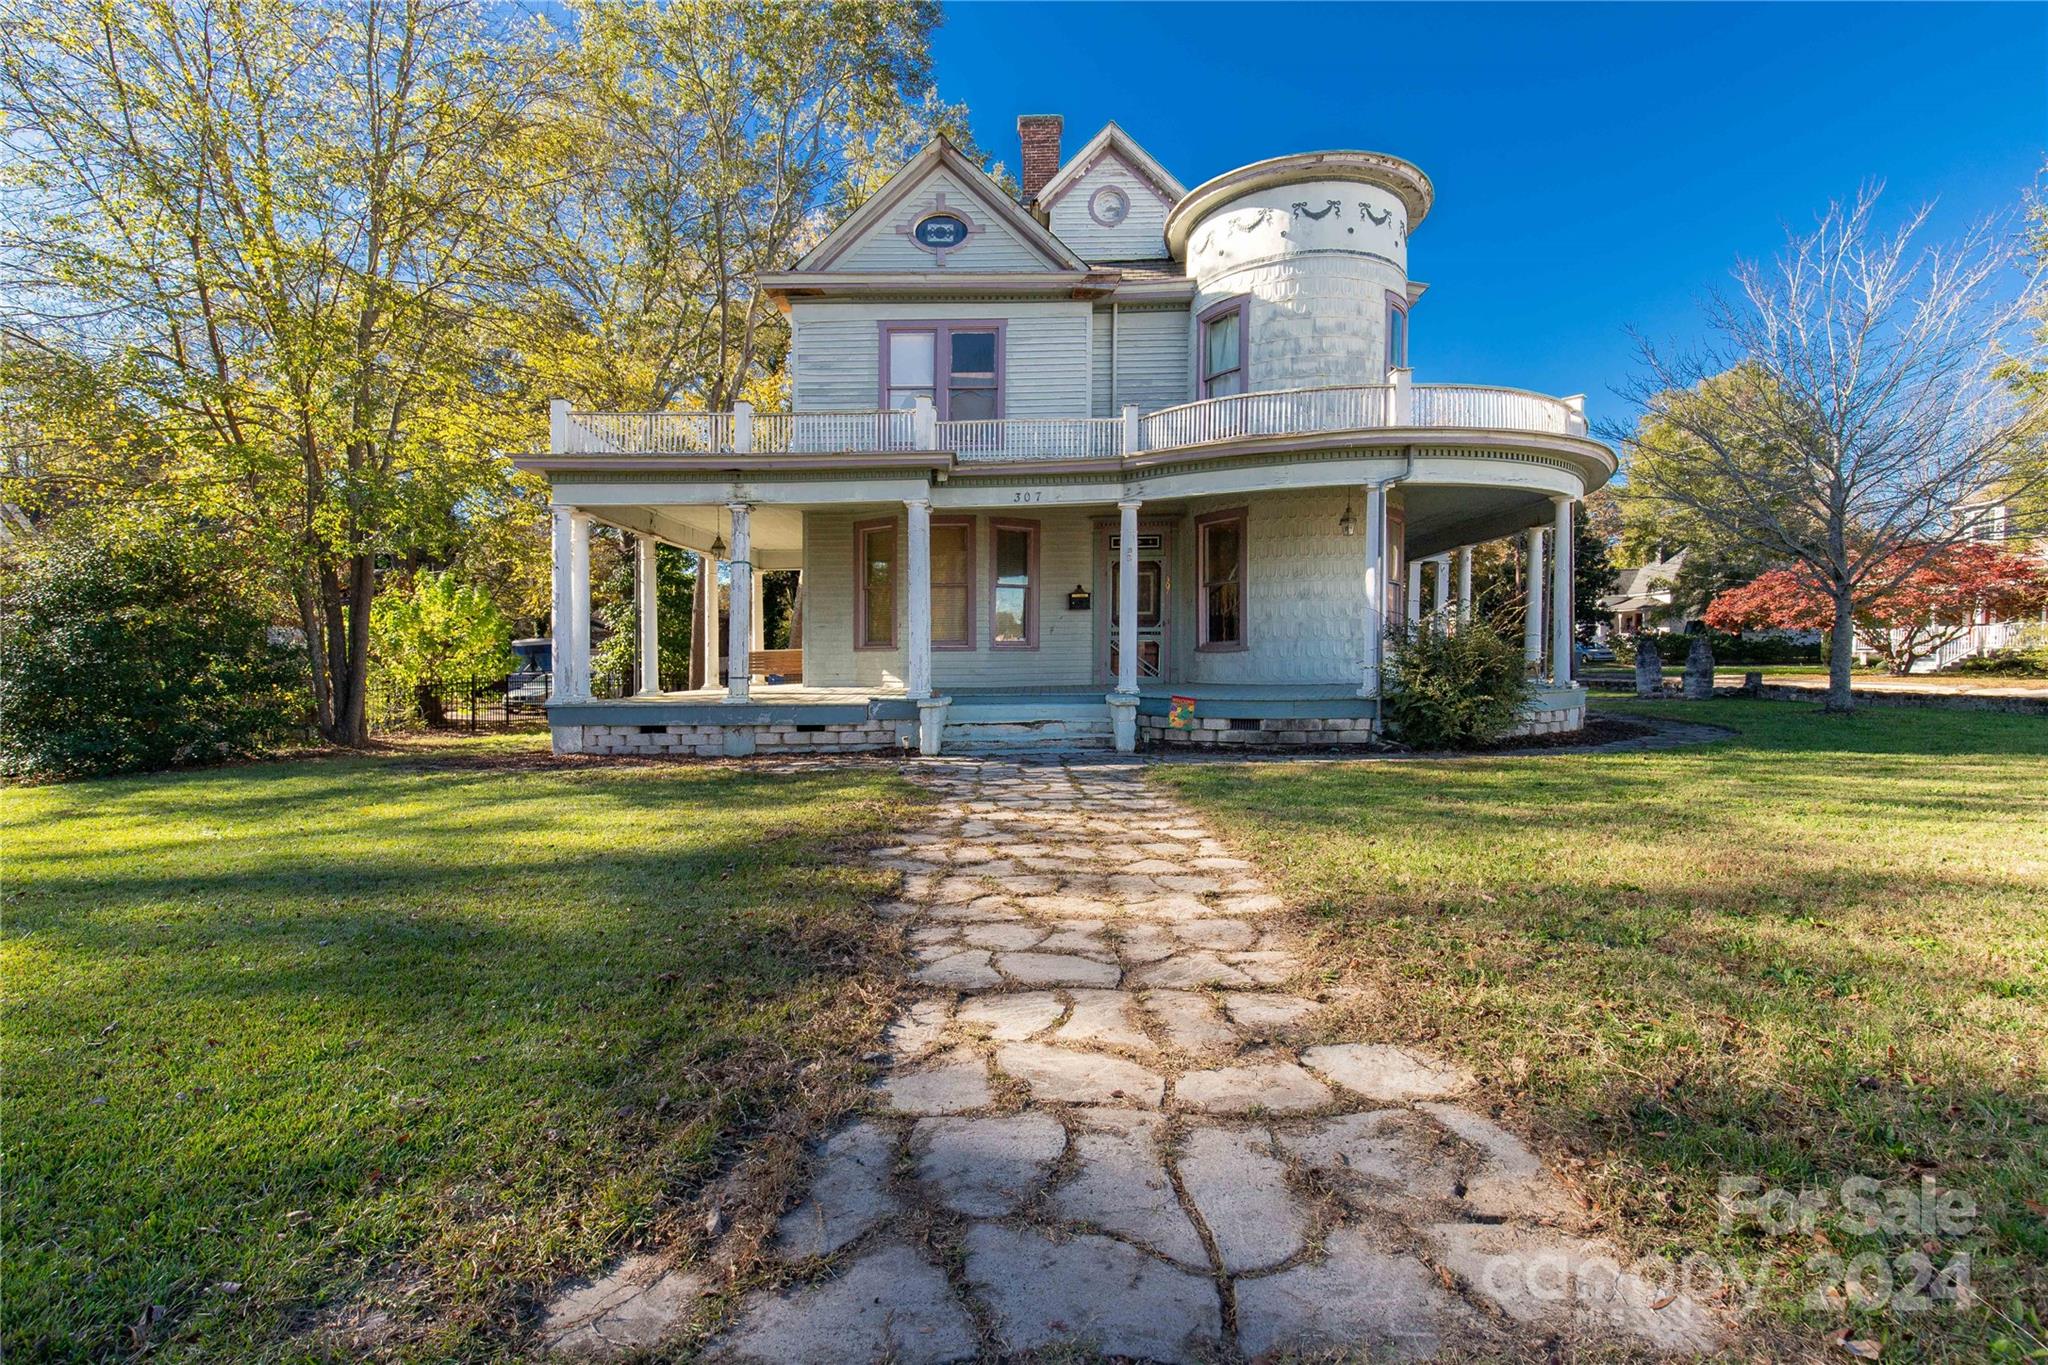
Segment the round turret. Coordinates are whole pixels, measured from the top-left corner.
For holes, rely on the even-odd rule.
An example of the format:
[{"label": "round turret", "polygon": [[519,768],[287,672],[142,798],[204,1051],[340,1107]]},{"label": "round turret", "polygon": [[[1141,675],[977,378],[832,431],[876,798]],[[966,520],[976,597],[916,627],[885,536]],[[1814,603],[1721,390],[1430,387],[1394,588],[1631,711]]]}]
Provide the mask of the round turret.
[{"label": "round turret", "polygon": [[[1255,391],[1383,382],[1390,363],[1406,363],[1399,344],[1390,355],[1389,312],[1405,313],[1408,302],[1407,236],[1428,212],[1434,193],[1427,176],[1409,162],[1372,152],[1334,151],[1284,156],[1241,168],[1198,186],[1178,203],[1166,219],[1166,242],[1196,285],[1195,316],[1218,318],[1242,300],[1241,340],[1248,369],[1241,387]],[[1197,335],[1197,360],[1201,364],[1203,340]]]}]

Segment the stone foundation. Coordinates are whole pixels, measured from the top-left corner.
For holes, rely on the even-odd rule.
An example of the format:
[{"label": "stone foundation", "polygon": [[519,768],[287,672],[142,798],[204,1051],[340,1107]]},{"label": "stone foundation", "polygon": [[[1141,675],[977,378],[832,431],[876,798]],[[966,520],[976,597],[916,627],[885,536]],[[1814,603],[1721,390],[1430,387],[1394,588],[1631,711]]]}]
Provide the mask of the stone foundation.
[{"label": "stone foundation", "polygon": [[1323,719],[1300,717],[1258,719],[1198,718],[1187,728],[1172,728],[1165,717],[1137,716],[1137,734],[1140,747],[1315,747],[1373,744],[1377,739],[1373,720],[1365,718]]},{"label": "stone foundation", "polygon": [[695,724],[638,726],[612,724],[558,725],[551,728],[555,754],[657,755],[684,755],[700,757],[735,757],[758,754],[865,752],[896,752],[916,746],[917,724],[909,721],[869,720],[855,723],[816,725],[780,724],[735,725]]},{"label": "stone foundation", "polygon": [[1518,726],[1509,732],[1509,738],[1537,736],[1577,731],[1584,727],[1584,706],[1580,705],[1551,709],[1541,709],[1530,712]]}]

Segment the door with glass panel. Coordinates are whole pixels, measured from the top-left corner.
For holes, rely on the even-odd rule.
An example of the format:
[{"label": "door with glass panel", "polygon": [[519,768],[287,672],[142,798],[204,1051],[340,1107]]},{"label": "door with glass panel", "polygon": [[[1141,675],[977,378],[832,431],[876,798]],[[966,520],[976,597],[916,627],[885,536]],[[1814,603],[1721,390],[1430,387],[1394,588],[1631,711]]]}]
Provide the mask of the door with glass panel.
[{"label": "door with glass panel", "polygon": [[[1168,681],[1170,653],[1170,537],[1164,529],[1140,529],[1136,550],[1136,671],[1139,685]],[[1118,679],[1121,658],[1122,562],[1122,537],[1114,530],[1107,535],[1103,579],[1108,586],[1108,611],[1099,615],[1105,623],[1103,647],[1098,656],[1106,660],[1105,679],[1113,684]]]},{"label": "door with glass panel", "polygon": [[932,400],[939,422],[971,424],[942,432],[941,446],[950,449],[994,448],[1001,440],[991,419],[1001,417],[1002,329],[994,324],[929,324],[887,324],[885,331],[885,401],[890,408],[912,408],[920,397]]}]

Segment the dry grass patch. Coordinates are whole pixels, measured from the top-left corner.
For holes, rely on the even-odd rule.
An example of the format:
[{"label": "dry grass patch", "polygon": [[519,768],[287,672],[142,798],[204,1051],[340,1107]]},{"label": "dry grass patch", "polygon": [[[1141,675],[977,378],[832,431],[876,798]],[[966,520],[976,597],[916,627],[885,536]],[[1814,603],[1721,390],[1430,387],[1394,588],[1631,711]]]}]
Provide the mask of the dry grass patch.
[{"label": "dry grass patch", "polygon": [[[1975,1359],[2036,1349],[2048,1290],[2048,806],[2048,726],[2036,719],[1970,712],[1873,710],[1842,721],[1797,703],[1721,702],[1684,707],[1683,716],[1736,727],[1737,739],[1683,750],[1440,761],[1177,766],[1153,773],[1261,865],[1291,901],[1325,980],[1364,988],[1342,1017],[1363,1036],[1425,1044],[1467,1063],[1637,1250],[1704,1254],[1764,1285],[1762,1324],[1808,1347],[1839,1326],[1885,1343],[1885,1359]],[[1724,1174],[1789,1189],[1835,1190],[1853,1175],[1909,1190],[1925,1177],[1967,1196],[1978,1210],[1964,1234],[1849,1233],[1830,1218],[1816,1232],[1771,1236],[1754,1226],[1720,1227],[1717,1189]],[[1965,1254],[1983,1307],[1913,1312],[1829,1294],[1829,1264],[1868,1253],[1904,1288],[1915,1252],[1944,1267]]]}]

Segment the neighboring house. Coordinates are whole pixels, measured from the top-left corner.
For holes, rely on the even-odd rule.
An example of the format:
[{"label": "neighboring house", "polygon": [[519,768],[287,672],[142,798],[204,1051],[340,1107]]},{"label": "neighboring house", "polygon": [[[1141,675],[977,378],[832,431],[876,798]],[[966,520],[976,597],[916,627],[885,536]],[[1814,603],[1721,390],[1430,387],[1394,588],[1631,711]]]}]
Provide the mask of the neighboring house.
[{"label": "neighboring house", "polygon": [[[1978,611],[1976,620],[1923,659],[1914,661],[1912,672],[1935,672],[1969,658],[1993,654],[2018,645],[2027,626],[2048,626],[2048,606],[2023,618],[2002,617],[1987,607]],[[2001,497],[1988,497],[1962,506],[1956,516],[1968,524],[1967,541],[1993,545],[2048,567],[2048,542],[2027,533],[2013,515],[2011,506]],[[1869,662],[1879,656],[1859,637],[1855,649],[1858,662]]]},{"label": "neighboring house", "polygon": [[1615,576],[1613,592],[1599,599],[1602,610],[1610,614],[1612,630],[1619,635],[1682,632],[1687,624],[1683,611],[1674,606],[1674,586],[1685,561],[1686,551],[1680,550],[1666,557],[1662,555],[1643,564],[1619,570]]},{"label": "neighboring house", "polygon": [[[1425,288],[1408,277],[1408,242],[1432,205],[1432,183],[1415,165],[1380,153],[1338,151],[1276,156],[1187,189],[1114,124],[1062,160],[1058,117],[1023,118],[1022,204],[942,139],[931,143],[792,269],[756,281],[792,322],[791,412],[612,414],[553,409],[551,450],[518,461],[550,478],[555,508],[557,681],[549,715],[560,750],[716,752],[968,743],[1359,742],[1374,734],[1386,627],[1429,604],[1448,613],[1468,590],[1470,546],[1522,536],[1540,592],[1525,644],[1533,669],[1551,671],[1532,708],[1530,728],[1577,727],[1584,693],[1569,684],[1571,568],[1544,545],[1570,546],[1574,503],[1614,473],[1612,451],[1587,435],[1582,400],[1486,386],[1411,382],[1408,318]],[[588,531],[596,521],[641,535],[645,567],[656,539],[731,564],[730,657],[756,652],[760,570],[801,571],[801,684],[770,686],[735,667],[724,688],[683,692],[588,701]]]}]

